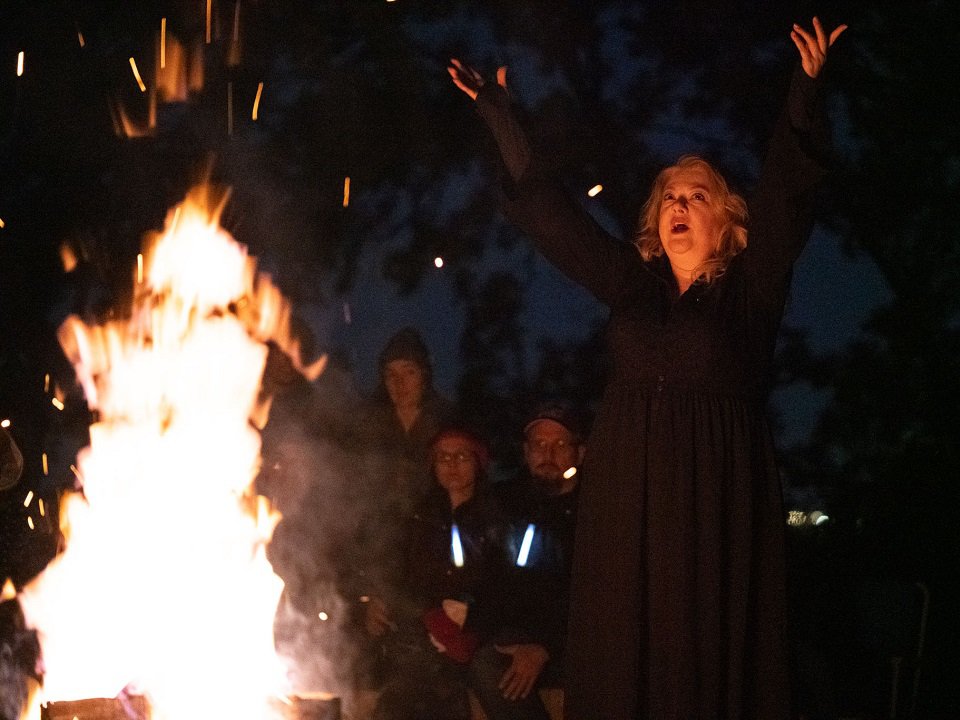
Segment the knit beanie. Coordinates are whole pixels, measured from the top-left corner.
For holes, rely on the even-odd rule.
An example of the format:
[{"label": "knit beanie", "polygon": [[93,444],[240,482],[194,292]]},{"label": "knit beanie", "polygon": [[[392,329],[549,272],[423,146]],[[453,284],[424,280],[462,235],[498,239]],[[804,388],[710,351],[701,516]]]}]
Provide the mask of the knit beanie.
[{"label": "knit beanie", "polygon": [[484,439],[463,425],[446,425],[433,438],[430,445],[430,452],[431,462],[433,462],[438,443],[445,439],[457,439],[466,442],[469,446],[476,459],[480,472],[484,473],[488,469],[491,459],[490,448]]},{"label": "knit beanie", "polygon": [[397,360],[407,360],[417,363],[424,371],[425,375],[429,378],[432,371],[428,349],[418,331],[411,327],[405,327],[393,335],[388,341],[379,357],[379,369],[382,375],[388,363]]}]

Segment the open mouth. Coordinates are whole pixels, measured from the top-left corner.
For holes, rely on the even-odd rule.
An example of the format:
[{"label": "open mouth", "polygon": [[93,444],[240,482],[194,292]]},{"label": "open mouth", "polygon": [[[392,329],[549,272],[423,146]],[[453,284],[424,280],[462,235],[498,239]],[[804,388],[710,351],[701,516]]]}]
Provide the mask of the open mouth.
[{"label": "open mouth", "polygon": [[676,233],[680,232],[680,233],[684,232],[688,230],[687,224],[681,222],[677,222],[672,224],[671,231]]}]

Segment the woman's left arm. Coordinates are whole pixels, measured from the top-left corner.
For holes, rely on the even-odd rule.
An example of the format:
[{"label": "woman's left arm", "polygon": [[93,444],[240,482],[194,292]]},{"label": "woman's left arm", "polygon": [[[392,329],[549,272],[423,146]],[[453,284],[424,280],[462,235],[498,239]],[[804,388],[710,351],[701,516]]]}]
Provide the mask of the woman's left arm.
[{"label": "woman's left arm", "polygon": [[778,121],[763,164],[757,188],[751,203],[750,235],[743,259],[755,274],[761,290],[775,305],[782,305],[793,264],[802,250],[812,228],[814,193],[825,176],[830,152],[830,132],[823,104],[821,75],[830,48],[848,26],[840,25],[827,35],[818,18],[814,18],[812,32],[794,24],[790,36],[799,53],[800,63],[793,76],[786,104]]}]

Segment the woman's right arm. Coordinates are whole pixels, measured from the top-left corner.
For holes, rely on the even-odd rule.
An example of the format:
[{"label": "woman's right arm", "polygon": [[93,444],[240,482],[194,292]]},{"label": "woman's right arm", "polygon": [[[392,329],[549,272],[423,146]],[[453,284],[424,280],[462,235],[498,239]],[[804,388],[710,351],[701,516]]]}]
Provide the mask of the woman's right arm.
[{"label": "woman's right arm", "polygon": [[545,172],[532,154],[526,134],[512,109],[505,85],[505,67],[497,72],[497,83],[484,83],[480,74],[454,59],[448,69],[455,84],[476,102],[476,108],[492,132],[510,179],[505,182],[506,214],[512,223],[532,238],[536,246],[551,263],[606,304],[613,304],[624,285],[630,267],[639,257],[635,247],[614,238],[597,223],[566,190],[552,173]]}]

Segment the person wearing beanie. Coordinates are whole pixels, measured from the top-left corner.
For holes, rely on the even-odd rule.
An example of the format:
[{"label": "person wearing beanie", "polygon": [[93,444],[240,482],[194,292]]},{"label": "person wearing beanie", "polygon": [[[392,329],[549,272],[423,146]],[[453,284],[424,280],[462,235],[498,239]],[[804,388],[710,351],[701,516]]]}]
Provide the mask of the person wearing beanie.
[{"label": "person wearing beanie", "polygon": [[432,383],[432,369],[429,352],[419,332],[407,326],[394,334],[387,342],[379,358],[380,383],[367,412],[363,414],[363,427],[361,431],[369,448],[383,458],[386,487],[380,491],[391,493],[401,512],[406,515],[429,490],[431,483],[427,462],[429,443],[452,413],[452,405],[434,389]]},{"label": "person wearing beanie", "polygon": [[434,485],[409,522],[404,550],[405,560],[401,592],[390,598],[371,598],[367,605],[367,631],[380,639],[389,662],[387,682],[372,716],[376,719],[446,718],[464,720],[470,716],[466,693],[466,668],[479,644],[492,634],[483,611],[504,563],[503,517],[487,486],[486,473],[490,460],[488,445],[474,432],[462,426],[445,426],[437,433],[428,449]]}]

